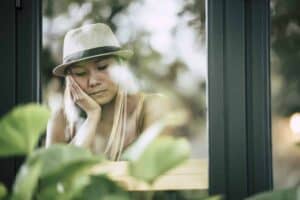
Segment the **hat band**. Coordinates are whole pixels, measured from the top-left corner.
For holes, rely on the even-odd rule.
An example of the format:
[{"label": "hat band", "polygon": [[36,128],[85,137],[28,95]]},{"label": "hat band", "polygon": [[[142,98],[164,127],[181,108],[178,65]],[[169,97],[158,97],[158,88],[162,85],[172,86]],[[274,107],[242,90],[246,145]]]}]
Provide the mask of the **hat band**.
[{"label": "hat band", "polygon": [[104,54],[106,54],[110,52],[114,52],[119,50],[121,49],[120,47],[112,46],[102,46],[104,47],[99,47],[85,50],[83,51],[77,52],[67,56],[63,59],[63,62],[64,64],[67,63],[74,61],[79,60],[83,58],[99,55],[106,53]]}]

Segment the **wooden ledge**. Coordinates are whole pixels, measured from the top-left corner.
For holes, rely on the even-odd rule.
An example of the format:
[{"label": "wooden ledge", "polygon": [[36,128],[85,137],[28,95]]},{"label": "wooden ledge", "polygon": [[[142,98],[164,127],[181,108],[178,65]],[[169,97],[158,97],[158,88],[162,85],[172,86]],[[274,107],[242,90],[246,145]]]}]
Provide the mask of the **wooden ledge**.
[{"label": "wooden ledge", "polygon": [[150,186],[143,182],[137,180],[129,176],[127,172],[128,164],[126,161],[112,162],[107,162],[99,165],[92,169],[92,174],[100,174],[105,173],[114,180],[121,184],[125,188],[130,191],[137,191],[160,190],[208,190],[208,159],[191,159],[189,160],[160,177],[152,186]]}]

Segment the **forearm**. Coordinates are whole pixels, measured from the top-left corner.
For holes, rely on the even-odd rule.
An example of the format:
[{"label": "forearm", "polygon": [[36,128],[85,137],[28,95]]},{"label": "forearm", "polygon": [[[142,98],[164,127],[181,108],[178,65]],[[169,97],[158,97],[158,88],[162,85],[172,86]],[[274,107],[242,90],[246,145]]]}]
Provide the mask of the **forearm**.
[{"label": "forearm", "polygon": [[64,131],[66,123],[65,124],[65,119],[61,110],[60,112],[53,113],[50,119],[48,121],[47,126],[46,137],[45,146],[48,147],[53,144],[56,143],[66,142],[65,139]]},{"label": "forearm", "polygon": [[84,122],[80,127],[75,136],[71,141],[70,143],[81,147],[89,148],[91,143],[93,140],[96,133],[97,125],[100,119],[100,115],[98,114],[94,114],[92,115],[88,115],[86,120]]}]

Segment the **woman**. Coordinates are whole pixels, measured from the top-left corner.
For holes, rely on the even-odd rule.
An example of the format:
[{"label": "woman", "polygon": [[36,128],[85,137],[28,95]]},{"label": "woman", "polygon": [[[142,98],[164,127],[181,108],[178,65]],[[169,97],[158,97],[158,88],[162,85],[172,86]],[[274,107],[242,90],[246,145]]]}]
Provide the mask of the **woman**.
[{"label": "woman", "polygon": [[[53,73],[57,76],[65,77],[66,83],[64,95],[64,106],[58,111],[53,113],[47,127],[46,146],[47,147],[54,143],[69,143],[90,149],[93,153],[104,153],[110,160],[119,160],[123,150],[137,138],[143,131],[146,128],[161,117],[170,104],[160,95],[156,94],[146,94],[135,91],[129,93],[126,84],[118,79],[123,74],[116,74],[126,67],[124,63],[133,53],[129,50],[125,50],[121,48],[116,38],[108,26],[104,24],[99,23],[84,26],[70,31],[66,34],[64,42],[64,60],[62,64],[54,68]],[[129,79],[125,81],[129,84]]]}]

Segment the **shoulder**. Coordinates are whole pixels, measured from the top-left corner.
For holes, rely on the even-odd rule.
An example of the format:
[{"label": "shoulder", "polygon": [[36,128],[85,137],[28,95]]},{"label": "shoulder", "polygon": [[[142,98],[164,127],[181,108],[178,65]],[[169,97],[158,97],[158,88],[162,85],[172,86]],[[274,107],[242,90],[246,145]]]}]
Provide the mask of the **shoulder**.
[{"label": "shoulder", "polygon": [[143,93],[144,103],[145,108],[153,110],[152,109],[158,110],[156,109],[166,109],[172,105],[172,102],[170,97],[164,94],[160,93]]},{"label": "shoulder", "polygon": [[128,95],[127,106],[129,107],[127,108],[129,111],[133,111],[137,109],[140,106],[144,107],[141,109],[148,111],[148,110],[152,110],[153,107],[154,109],[161,108],[166,108],[170,106],[171,105],[171,101],[169,96],[159,93],[150,93],[140,92],[132,95]]},{"label": "shoulder", "polygon": [[164,94],[158,93],[143,93],[143,101],[144,99],[143,108],[144,122],[146,126],[160,119],[170,112],[174,109],[175,109],[174,103],[170,97]]}]

